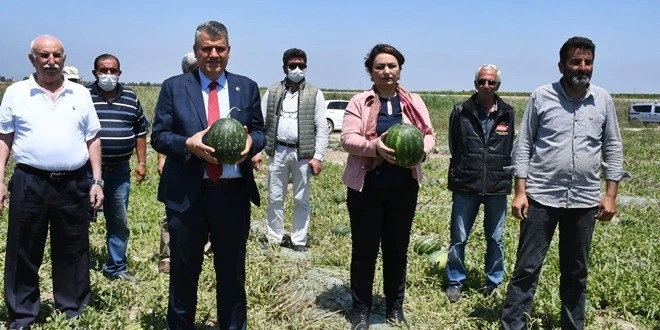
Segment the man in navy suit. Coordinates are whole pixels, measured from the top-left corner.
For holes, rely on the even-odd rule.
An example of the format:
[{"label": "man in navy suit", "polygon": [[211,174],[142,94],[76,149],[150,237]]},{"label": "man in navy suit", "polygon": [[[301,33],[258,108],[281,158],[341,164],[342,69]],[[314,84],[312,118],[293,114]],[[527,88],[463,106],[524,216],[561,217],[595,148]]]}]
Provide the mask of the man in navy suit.
[{"label": "man in navy suit", "polygon": [[[216,273],[216,293],[219,329],[246,329],[245,259],[250,217],[250,201],[259,206],[259,195],[252,171],[250,158],[265,147],[265,134],[258,87],[256,83],[248,78],[225,71],[230,51],[226,27],[218,22],[210,21],[197,26],[193,48],[200,69],[167,79],[162,85],[155,112],[151,143],[156,151],[167,156],[159,186],[158,199],[166,205],[171,248],[169,299],[167,318],[168,329],[194,329],[197,300],[197,286],[203,260],[203,249],[209,234],[214,254],[214,266]],[[231,117],[242,123],[248,133],[242,159],[236,164],[219,164],[211,154],[215,150],[204,143],[210,122],[217,120],[211,115],[217,111],[220,118]]]}]

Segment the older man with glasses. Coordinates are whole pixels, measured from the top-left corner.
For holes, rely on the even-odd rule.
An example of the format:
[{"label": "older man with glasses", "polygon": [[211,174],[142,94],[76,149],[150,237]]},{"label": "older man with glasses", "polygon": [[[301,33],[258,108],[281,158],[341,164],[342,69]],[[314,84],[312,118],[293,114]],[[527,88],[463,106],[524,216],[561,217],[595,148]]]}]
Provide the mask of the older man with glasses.
[{"label": "older man with glasses", "polygon": [[[307,250],[307,236],[310,218],[310,184],[312,176],[321,173],[323,156],[326,150],[329,133],[326,126],[325,103],[323,92],[306,81],[307,55],[303,50],[294,48],[286,51],[283,55],[283,70],[287,78],[269,87],[262,99],[262,111],[265,119],[267,143],[265,148],[266,154],[270,157],[269,166],[267,221],[267,237],[262,238],[263,248],[268,249],[269,243],[290,247],[299,253]],[[294,217],[291,232],[291,245],[287,242],[283,242],[284,220],[284,207],[288,181],[290,174],[293,179]]]},{"label": "older man with glasses", "polygon": [[488,64],[479,67],[475,74],[474,85],[477,91],[467,101],[457,105],[450,116],[449,135],[449,145],[451,156],[448,178],[448,187],[452,192],[452,209],[450,231],[451,241],[447,266],[448,287],[446,293],[450,302],[459,301],[467,275],[464,252],[468,238],[481,204],[484,204],[484,232],[487,244],[485,260],[485,284],[483,288],[484,294],[489,294],[501,284],[504,274],[504,264],[502,236],[507,207],[507,195],[511,192],[512,182],[511,175],[503,168],[510,165],[514,134],[514,109],[496,94],[501,84],[501,72],[495,65]]}]

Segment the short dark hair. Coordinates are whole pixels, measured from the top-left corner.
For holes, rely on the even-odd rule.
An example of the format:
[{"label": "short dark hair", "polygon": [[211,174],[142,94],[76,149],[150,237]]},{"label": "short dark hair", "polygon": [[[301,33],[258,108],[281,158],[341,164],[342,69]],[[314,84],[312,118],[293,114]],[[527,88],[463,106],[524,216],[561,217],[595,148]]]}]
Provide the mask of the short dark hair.
[{"label": "short dark hair", "polygon": [[567,59],[569,51],[574,48],[591,51],[594,59],[595,59],[595,44],[589,39],[585,37],[573,36],[575,37],[570,38],[565,42],[561,48],[559,53],[560,57],[560,63],[565,63]]},{"label": "short dark hair", "polygon": [[285,51],[282,58],[283,62],[283,65],[286,66],[291,58],[302,58],[304,61],[306,65],[307,62],[307,57],[306,52],[302,50],[297,48],[292,48]]},{"label": "short dark hair", "polygon": [[397,60],[398,64],[401,69],[405,61],[404,55],[394,47],[388,44],[376,44],[370,51],[364,59],[365,59],[364,65],[368,74],[371,74],[372,67],[376,56],[383,53],[393,55]]},{"label": "short dark hair", "polygon": [[215,21],[208,21],[199,25],[196,30],[195,34],[194,45],[197,45],[198,38],[203,32],[214,38],[219,37],[217,36],[224,38],[227,42],[229,44],[227,27],[225,25],[219,22]]},{"label": "short dark hair", "polygon": [[111,54],[105,53],[106,54],[102,54],[96,57],[94,61],[94,70],[96,71],[99,67],[99,62],[102,60],[110,59],[114,59],[116,61],[118,66],[117,69],[120,70],[120,63],[119,59],[115,56]]}]

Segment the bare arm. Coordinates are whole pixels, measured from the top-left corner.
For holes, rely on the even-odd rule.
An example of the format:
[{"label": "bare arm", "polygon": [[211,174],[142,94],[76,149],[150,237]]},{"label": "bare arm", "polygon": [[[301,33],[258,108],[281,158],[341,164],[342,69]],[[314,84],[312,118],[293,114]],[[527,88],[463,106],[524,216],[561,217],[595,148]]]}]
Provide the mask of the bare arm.
[{"label": "bare arm", "polygon": [[[101,180],[102,176],[101,161],[101,142],[98,136],[97,136],[87,141],[87,145],[89,154],[89,161],[91,168],[93,180]],[[103,190],[101,186],[96,184],[92,184],[90,188],[90,201],[92,208],[96,209],[100,208],[103,202],[104,198]]]},{"label": "bare arm", "polygon": [[596,219],[604,221],[610,221],[613,217],[616,211],[616,198],[618,194],[618,181],[606,180],[606,192],[602,199],[600,203],[596,215]]},{"label": "bare arm", "polygon": [[138,161],[138,163],[135,169],[136,179],[138,184],[142,182],[145,178],[147,173],[146,158],[146,135],[136,138],[136,150]]},{"label": "bare arm", "polygon": [[7,134],[0,134],[0,216],[4,207],[4,203],[8,196],[8,192],[6,187],[4,183],[5,175],[5,170],[6,166],[11,150],[13,139],[14,133],[9,133]]},{"label": "bare arm", "polygon": [[528,209],[529,206],[528,199],[526,195],[526,178],[515,178],[515,194],[514,198],[512,202],[512,212],[513,216],[524,221],[527,217]]}]

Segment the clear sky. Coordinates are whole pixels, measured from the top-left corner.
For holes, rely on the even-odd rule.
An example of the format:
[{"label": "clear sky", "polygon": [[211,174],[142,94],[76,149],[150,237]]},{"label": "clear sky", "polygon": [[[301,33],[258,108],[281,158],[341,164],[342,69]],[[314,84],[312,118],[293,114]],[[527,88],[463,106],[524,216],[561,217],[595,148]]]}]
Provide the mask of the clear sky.
[{"label": "clear sky", "polygon": [[107,1],[71,1],[3,0],[0,5],[1,20],[0,29],[0,75],[20,79],[33,71],[27,57],[30,41],[40,34],[51,34],[63,41],[67,55],[66,65],[78,66],[85,80],[92,80],[93,58],[106,51],[119,57],[123,73],[119,81],[142,81],[159,82],[180,72],[180,62],[183,55],[192,49],[195,28],[204,21],[216,20],[227,25],[231,49],[228,71],[248,76],[262,86],[267,86],[283,78],[281,55],[287,48],[300,47],[308,53],[308,81],[322,88],[349,89],[367,89],[371,85],[363,66],[363,57],[375,43],[389,43],[398,48],[406,58],[400,83],[412,90],[473,90],[474,72],[479,65],[489,63],[498,65],[502,71],[503,81],[500,91],[530,92],[540,85],[558,80],[559,76],[557,66],[559,49],[565,40],[576,35],[590,37],[596,45],[596,52],[593,83],[616,93],[660,93],[660,0],[599,1],[443,1],[439,0],[399,1],[345,0],[325,1],[170,1],[119,0]]}]

